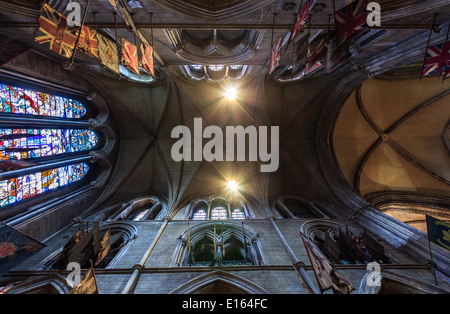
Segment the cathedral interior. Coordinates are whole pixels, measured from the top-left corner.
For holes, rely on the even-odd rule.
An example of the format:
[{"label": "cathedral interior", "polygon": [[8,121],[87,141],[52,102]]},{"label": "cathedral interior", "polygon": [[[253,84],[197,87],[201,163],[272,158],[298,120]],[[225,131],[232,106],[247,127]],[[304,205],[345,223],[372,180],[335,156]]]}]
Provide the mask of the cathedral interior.
[{"label": "cathedral interior", "polygon": [[[315,68],[309,68],[307,46],[337,41],[335,12],[351,4],[353,0],[188,0],[77,0],[49,0],[45,3],[68,18],[68,4],[79,3],[83,23],[120,47],[122,38],[137,46],[145,39],[153,48],[154,73],[135,73],[121,63],[117,73],[78,48],[69,56],[58,53],[37,41],[42,0],[0,0],[0,106],[0,222],[43,245],[39,250],[19,261],[4,242],[0,254],[0,263],[11,264],[0,276],[0,290],[7,294],[70,294],[71,256],[79,262],[81,276],[94,269],[98,294],[331,294],[337,291],[322,288],[305,244],[310,243],[351,286],[350,294],[446,294],[450,292],[450,237],[447,233],[442,246],[430,243],[427,231],[427,215],[450,224],[450,80],[445,80],[446,74],[423,75],[424,55],[428,46],[449,42],[450,8],[449,0],[380,0],[381,26],[366,27],[339,48],[338,58],[331,62],[326,52],[318,57]],[[249,130],[245,158],[229,158],[228,126],[240,126]],[[173,157],[178,140],[173,129],[185,125],[193,134],[182,150],[205,156],[179,159]],[[213,136],[195,132],[198,117],[203,127],[224,130],[212,160],[204,153]],[[297,12],[305,2],[311,3],[307,23],[292,42],[288,41]],[[97,240],[68,255],[67,247],[79,234],[95,234]],[[108,234],[109,244],[107,255],[93,263],[91,254]],[[278,65],[272,70],[271,51],[278,38],[283,38]],[[378,268],[380,276],[377,286],[367,280]],[[253,156],[249,141],[258,137],[258,149]],[[280,136],[275,139],[262,131],[277,128]],[[271,171],[261,171],[270,161],[277,166]]]}]

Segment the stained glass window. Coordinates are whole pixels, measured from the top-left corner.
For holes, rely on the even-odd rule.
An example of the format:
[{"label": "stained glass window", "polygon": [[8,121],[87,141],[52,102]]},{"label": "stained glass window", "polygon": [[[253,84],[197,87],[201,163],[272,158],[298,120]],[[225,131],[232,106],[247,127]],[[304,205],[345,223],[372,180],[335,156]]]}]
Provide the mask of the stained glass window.
[{"label": "stained glass window", "polygon": [[133,218],[133,221],[139,221],[151,210],[149,209],[145,209],[147,210],[143,210]]},{"label": "stained glass window", "polygon": [[203,66],[201,65],[190,65],[190,68],[194,70],[199,71],[203,69]]},{"label": "stained glass window", "polygon": [[46,116],[64,118],[74,118],[78,119],[83,117],[87,112],[87,111],[83,104],[78,101],[71,99],[40,92],[11,86],[4,84],[0,84],[0,113],[9,113],[33,115]]},{"label": "stained glass window", "polygon": [[222,65],[210,65],[209,68],[212,71],[220,71],[225,67]]},{"label": "stained glass window", "polygon": [[231,214],[232,216],[232,219],[245,219],[245,217],[244,213],[241,208],[236,208],[235,210],[234,208]]},{"label": "stained glass window", "polygon": [[193,218],[193,220],[206,220],[207,213],[205,209],[199,209],[194,213]]},{"label": "stained glass window", "polygon": [[226,209],[222,206],[218,206],[211,210],[211,219],[214,220],[224,220],[228,219],[227,209]]},{"label": "stained glass window", "polygon": [[241,65],[230,65],[230,69],[233,70],[238,70],[242,69],[243,66]]},{"label": "stained glass window", "polygon": [[0,160],[17,159],[15,160],[27,159],[50,156],[60,154],[87,151],[93,149],[98,143],[98,138],[94,131],[88,130],[60,129],[0,129]]},{"label": "stained glass window", "polygon": [[89,169],[88,165],[84,163],[77,163],[79,164],[70,165],[22,176],[21,177],[0,181],[0,207],[4,207],[41,194],[70,184],[81,180],[85,176]]}]

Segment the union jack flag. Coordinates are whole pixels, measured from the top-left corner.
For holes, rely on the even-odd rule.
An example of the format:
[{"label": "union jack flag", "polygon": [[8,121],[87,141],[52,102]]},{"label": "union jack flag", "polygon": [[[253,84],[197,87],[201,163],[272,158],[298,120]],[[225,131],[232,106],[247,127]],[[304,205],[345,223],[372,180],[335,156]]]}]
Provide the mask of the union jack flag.
[{"label": "union jack flag", "polygon": [[35,37],[35,42],[36,42],[61,55],[67,58],[71,58],[76,43],[79,27],[70,27],[68,26],[66,17],[45,3],[44,3],[41,10],[41,14],[38,20],[40,27],[36,30]]},{"label": "union jack flag", "polygon": [[78,44],[78,48],[79,48],[88,55],[99,59],[98,42],[97,35],[97,31],[86,26],[81,27],[81,33]]},{"label": "union jack flag", "polygon": [[283,40],[283,36],[282,34],[274,44],[272,48],[271,58],[270,61],[269,74],[273,74],[272,73],[276,68],[279,64],[279,62],[281,54],[280,50],[281,50]]},{"label": "union jack flag", "polygon": [[424,63],[422,74],[424,76],[440,73],[447,74],[450,70],[450,40],[448,42],[428,47]]},{"label": "union jack flag", "polygon": [[122,58],[121,60],[122,64],[130,70],[140,76],[139,63],[137,52],[137,46],[131,43],[125,39],[121,37],[122,49]]},{"label": "union jack flag", "polygon": [[309,11],[311,6],[312,0],[307,0],[303,7],[300,7],[296,16],[296,21],[291,30],[291,35],[287,46],[293,41],[298,34],[303,28],[304,26],[308,21],[309,15]]},{"label": "union jack flag", "polygon": [[140,65],[145,72],[152,75],[153,77],[155,76],[154,65],[154,60],[153,58],[154,50],[152,46],[147,44],[141,43],[140,47],[141,51],[141,58]]},{"label": "union jack flag", "polygon": [[313,72],[319,68],[323,65],[320,60],[320,59],[325,57],[327,52],[325,48],[325,38],[321,38],[323,39],[316,40],[311,43],[308,47],[307,58],[307,62],[305,71],[305,75],[306,75]]},{"label": "union jack flag", "polygon": [[367,0],[356,0],[342,9],[335,12],[336,26],[337,40],[337,44],[340,45],[346,41],[352,38],[356,35],[363,31],[365,26],[367,22]]}]

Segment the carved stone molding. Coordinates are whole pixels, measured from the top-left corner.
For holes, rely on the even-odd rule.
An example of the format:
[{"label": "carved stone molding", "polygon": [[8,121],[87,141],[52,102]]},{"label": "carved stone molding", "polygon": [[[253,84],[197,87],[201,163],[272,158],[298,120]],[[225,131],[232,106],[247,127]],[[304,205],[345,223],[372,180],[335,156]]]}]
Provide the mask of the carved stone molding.
[{"label": "carved stone molding", "polygon": [[[215,31],[217,30],[196,32],[177,29],[170,29],[165,31],[172,44],[175,52],[180,57],[190,62],[202,64],[239,64],[252,57],[255,53],[261,39],[260,30],[229,31],[234,33],[230,35],[223,31]],[[230,36],[233,37],[230,41]]]},{"label": "carved stone molding", "polygon": [[155,0],[156,3],[182,13],[188,15],[205,20],[221,20],[242,15],[259,9],[275,1],[273,0],[263,0],[259,1],[245,0],[216,0],[208,1],[194,0],[190,1],[178,0]]}]

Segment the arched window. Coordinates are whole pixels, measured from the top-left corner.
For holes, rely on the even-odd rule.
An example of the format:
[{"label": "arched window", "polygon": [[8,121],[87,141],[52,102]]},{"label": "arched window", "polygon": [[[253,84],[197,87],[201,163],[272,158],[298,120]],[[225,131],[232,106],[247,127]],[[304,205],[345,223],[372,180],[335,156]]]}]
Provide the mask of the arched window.
[{"label": "arched window", "polygon": [[207,220],[218,220],[218,221],[231,219],[235,220],[239,220],[246,219],[248,215],[247,208],[243,200],[228,200],[220,196],[216,196],[208,200],[204,199],[198,200],[192,203],[193,204],[190,208],[189,213],[185,218],[198,221]]},{"label": "arched window", "polygon": [[206,220],[207,215],[207,211],[205,209],[201,208],[199,209],[197,209],[193,216],[193,220]]},{"label": "arched window", "polygon": [[260,265],[264,264],[259,241],[255,232],[246,225],[229,222],[205,222],[190,228],[181,236],[179,246],[176,251],[177,252],[171,266],[203,266]]},{"label": "arched window", "polygon": [[300,232],[308,236],[327,258],[332,264],[367,264],[375,261],[381,264],[389,264],[396,263],[395,259],[386,252],[386,245],[374,236],[364,230],[360,230],[354,227],[341,223],[321,220],[311,221],[303,224],[300,228]]},{"label": "arched window", "polygon": [[190,65],[190,68],[195,71],[199,71],[203,70],[203,66],[201,65]]},{"label": "arched window", "polygon": [[81,102],[72,99],[32,90],[12,86],[5,84],[0,84],[0,96],[1,100],[0,105],[0,113],[8,113],[32,115],[45,116],[63,118],[79,119],[85,116],[87,112],[87,110]]},{"label": "arched window", "polygon": [[139,221],[154,220],[161,216],[161,213],[166,206],[156,197],[150,196],[152,197],[142,197],[131,200],[129,202],[121,204],[117,204],[110,209],[106,208],[104,214],[107,221],[133,221],[137,222]]},{"label": "arched window", "polygon": [[217,206],[211,209],[211,220],[224,220],[228,219],[228,213],[227,209],[223,206]]},{"label": "arched window", "polygon": [[229,66],[231,70],[239,70],[243,68],[243,66],[241,65],[231,65]]},{"label": "arched window", "polygon": [[220,71],[224,69],[224,65],[209,65],[208,68],[212,71],[216,72]]},{"label": "arched window", "polygon": [[[113,266],[119,253],[124,252],[127,246],[137,235],[137,228],[130,224],[122,222],[114,222],[105,224],[100,226],[94,223],[93,228],[86,225],[78,225],[79,230],[69,236],[64,236],[65,241],[65,245],[59,250],[42,262],[39,268],[47,270],[65,270],[69,262],[74,262],[72,256],[75,256],[76,262],[78,262],[82,268],[89,268],[91,265],[90,260],[92,260],[95,268],[107,268]],[[87,252],[82,256],[78,253],[72,254],[80,251]],[[105,252],[105,254],[100,253]]]},{"label": "arched window", "polygon": [[[85,182],[98,176],[100,167],[96,164],[87,164],[91,160],[90,151],[102,149],[105,142],[103,135],[91,130],[91,122],[88,120],[97,114],[96,108],[91,105],[86,105],[80,101],[72,98],[45,92],[36,89],[24,88],[5,83],[0,83],[0,125],[4,125],[0,130],[0,205],[1,209],[34,199],[39,195],[48,193],[78,182],[78,188]],[[12,211],[8,210],[7,219],[25,208],[25,203]]]},{"label": "arched window", "polygon": [[0,129],[0,160],[4,160],[15,159],[15,160],[36,158],[68,153],[87,151],[94,149],[97,145],[99,141],[98,136],[92,130],[60,129]]}]

